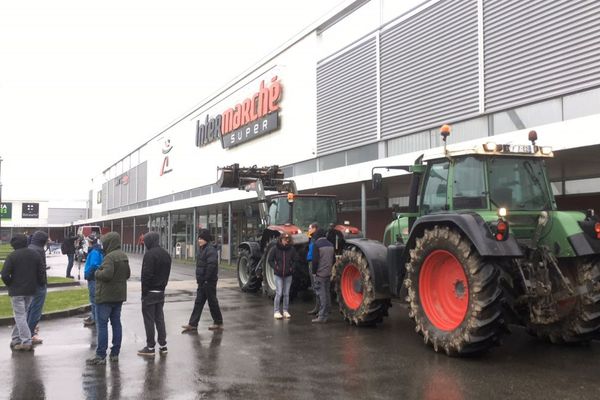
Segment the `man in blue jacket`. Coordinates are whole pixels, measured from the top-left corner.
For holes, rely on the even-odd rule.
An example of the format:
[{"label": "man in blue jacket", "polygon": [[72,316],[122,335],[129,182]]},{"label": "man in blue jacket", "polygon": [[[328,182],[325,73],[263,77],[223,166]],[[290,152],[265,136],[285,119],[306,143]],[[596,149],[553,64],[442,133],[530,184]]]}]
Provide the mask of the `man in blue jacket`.
[{"label": "man in blue jacket", "polygon": [[84,269],[84,276],[88,283],[88,289],[91,308],[91,315],[83,321],[84,326],[93,326],[96,322],[96,311],[95,290],[96,286],[95,273],[102,263],[104,258],[98,238],[95,234],[91,234],[88,238],[89,244],[88,253]]}]

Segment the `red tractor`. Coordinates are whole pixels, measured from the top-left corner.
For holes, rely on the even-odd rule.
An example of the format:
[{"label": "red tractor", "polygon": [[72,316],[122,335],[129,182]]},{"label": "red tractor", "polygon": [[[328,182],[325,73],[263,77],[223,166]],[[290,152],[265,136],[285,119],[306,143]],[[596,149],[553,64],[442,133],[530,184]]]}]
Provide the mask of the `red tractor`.
[{"label": "red tractor", "polygon": [[[291,235],[302,265],[297,267],[293,278],[292,293],[309,288],[310,282],[306,258],[309,240],[307,233],[309,224],[316,222],[326,230],[332,223],[344,239],[363,237],[360,230],[347,224],[338,224],[336,197],[331,195],[298,194],[295,182],[284,178],[284,174],[278,166],[241,168],[238,164],[219,168],[218,186],[225,188],[235,188],[248,191],[253,190],[257,192],[259,213],[263,230],[258,240],[242,242],[238,247],[237,273],[239,286],[244,292],[256,292],[262,287],[264,293],[270,297],[275,295],[275,283],[273,270],[267,261],[269,253],[273,250],[277,239],[284,231]],[[277,191],[277,194],[267,197],[264,191]]]}]

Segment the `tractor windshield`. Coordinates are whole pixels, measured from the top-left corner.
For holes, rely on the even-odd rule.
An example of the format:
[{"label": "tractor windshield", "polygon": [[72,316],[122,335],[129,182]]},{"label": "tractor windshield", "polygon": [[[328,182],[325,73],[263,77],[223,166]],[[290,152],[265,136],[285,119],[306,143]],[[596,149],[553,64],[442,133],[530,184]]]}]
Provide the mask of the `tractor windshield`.
[{"label": "tractor windshield", "polygon": [[[332,222],[336,222],[337,216],[335,200],[333,197],[303,197],[297,196],[294,201],[293,212],[294,213],[292,224],[304,229],[313,222],[318,222],[319,226],[326,227]],[[269,210],[270,220],[270,224],[279,225],[287,223],[289,218],[289,210],[290,206],[286,198],[280,197],[272,200]]]},{"label": "tractor windshield", "polygon": [[488,160],[489,199],[492,204],[497,207],[505,207],[512,210],[538,210],[549,209],[552,205],[544,171],[543,161],[539,159],[523,158],[494,157]]}]

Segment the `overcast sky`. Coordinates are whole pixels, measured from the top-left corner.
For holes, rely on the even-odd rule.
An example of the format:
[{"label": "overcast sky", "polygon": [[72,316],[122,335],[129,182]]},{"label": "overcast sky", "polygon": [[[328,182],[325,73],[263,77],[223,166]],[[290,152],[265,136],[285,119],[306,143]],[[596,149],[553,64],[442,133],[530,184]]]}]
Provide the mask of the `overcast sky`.
[{"label": "overcast sky", "polygon": [[163,128],[333,8],[348,0],[305,0],[299,1],[255,0],[251,1],[235,0],[203,1],[195,0],[106,0],[99,2],[80,0],[22,0],[16,1],[0,0],[0,143],[2,200],[85,200],[93,177],[133,149],[151,138]]}]

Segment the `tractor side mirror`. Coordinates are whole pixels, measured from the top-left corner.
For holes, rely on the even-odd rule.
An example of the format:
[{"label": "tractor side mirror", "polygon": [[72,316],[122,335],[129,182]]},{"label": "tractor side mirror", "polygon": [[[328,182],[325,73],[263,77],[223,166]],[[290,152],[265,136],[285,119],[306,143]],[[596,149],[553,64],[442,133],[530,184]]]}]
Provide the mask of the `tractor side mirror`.
[{"label": "tractor side mirror", "polygon": [[382,184],[383,179],[381,174],[379,173],[374,173],[372,176],[372,189],[375,191],[381,191],[383,187],[383,182]]}]

